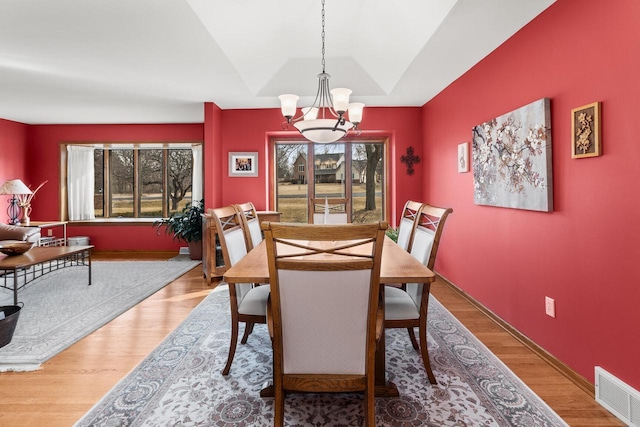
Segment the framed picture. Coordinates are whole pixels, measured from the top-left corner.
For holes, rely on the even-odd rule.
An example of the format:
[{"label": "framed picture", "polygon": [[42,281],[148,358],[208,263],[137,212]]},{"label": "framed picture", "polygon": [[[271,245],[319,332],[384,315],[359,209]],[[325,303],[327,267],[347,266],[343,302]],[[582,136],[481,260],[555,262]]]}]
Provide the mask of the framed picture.
[{"label": "framed picture", "polygon": [[458,145],[457,163],[458,167],[458,172],[461,173],[469,172],[469,143],[465,142]]},{"label": "framed picture", "polygon": [[548,212],[553,211],[552,178],[552,156],[550,98],[543,98],[529,104],[473,127],[472,148],[471,152],[474,183],[474,204]]},{"label": "framed picture", "polygon": [[258,177],[258,152],[229,152],[229,177]]},{"label": "framed picture", "polygon": [[572,110],[572,158],[581,158],[601,156],[601,135],[600,102],[595,102]]}]

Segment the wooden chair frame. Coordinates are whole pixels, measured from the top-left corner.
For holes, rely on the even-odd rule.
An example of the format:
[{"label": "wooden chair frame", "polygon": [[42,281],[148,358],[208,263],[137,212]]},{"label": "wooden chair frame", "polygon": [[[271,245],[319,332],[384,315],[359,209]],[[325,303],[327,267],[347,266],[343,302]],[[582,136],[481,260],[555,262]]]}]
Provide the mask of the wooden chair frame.
[{"label": "wooden chair frame", "polygon": [[[255,207],[251,201],[240,204],[233,205],[241,215],[242,222],[245,233],[245,237],[247,252],[248,252],[262,240],[262,236],[260,226],[260,221]],[[261,234],[258,237],[257,232]],[[257,222],[257,228],[255,225]]]},{"label": "wooden chair frame", "polygon": [[[382,250],[387,224],[383,222],[371,224],[325,225],[284,224],[264,222],[262,226],[265,236],[271,282],[271,293],[267,311],[267,320],[273,344],[273,375],[275,402],[274,426],[282,426],[284,422],[284,400],[286,392],[364,392],[365,426],[375,426],[375,404],[374,400],[375,360],[376,344],[382,333],[383,315],[381,309],[379,276]],[[351,373],[284,373],[284,361],[281,296],[279,274],[281,270],[323,271],[371,270],[366,329],[365,370],[362,375]]]},{"label": "wooden chair frame", "polygon": [[[241,343],[245,344],[253,329],[254,324],[266,324],[266,297],[265,300],[265,315],[254,315],[244,314],[239,312],[239,297],[241,294],[239,287],[247,284],[236,284],[228,283],[230,299],[231,321],[231,336],[228,356],[226,364],[222,371],[222,375],[228,375],[232,364],[236,349],[240,322],[245,323],[245,328]],[[234,264],[228,244],[226,236],[230,233],[238,230],[242,230],[245,236],[244,240],[246,246],[246,232],[243,226],[243,216],[237,208],[233,205],[209,210],[215,223],[216,229],[219,239],[225,264],[228,268]],[[253,292],[255,288],[246,292]]]},{"label": "wooden chair frame", "polygon": [[[427,318],[428,304],[430,293],[430,283],[422,284],[410,284],[410,286],[422,286],[419,308],[419,317],[408,319],[389,319],[385,318],[385,328],[406,328],[408,332],[413,346],[415,350],[420,351],[429,380],[433,384],[438,384],[431,368],[427,344]],[[429,256],[425,261],[426,266],[433,271],[441,237],[445,222],[449,214],[454,211],[450,208],[438,208],[424,203],[419,212],[416,230],[422,228],[429,230],[433,233],[433,242]],[[406,292],[406,286],[401,289],[403,290],[386,288],[390,294],[396,294],[399,292]],[[414,327],[418,327],[419,343],[416,337],[414,331]],[[412,237],[411,245],[413,246],[414,242]],[[407,294],[406,298],[412,298]]]},{"label": "wooden chair frame", "polygon": [[[405,204],[403,208],[398,226],[398,244],[406,250],[410,252],[416,228],[418,224],[421,210],[425,204],[416,201],[408,200]],[[405,234],[404,227],[410,227],[406,232],[408,236],[406,246],[400,241],[401,237],[401,233]]]}]

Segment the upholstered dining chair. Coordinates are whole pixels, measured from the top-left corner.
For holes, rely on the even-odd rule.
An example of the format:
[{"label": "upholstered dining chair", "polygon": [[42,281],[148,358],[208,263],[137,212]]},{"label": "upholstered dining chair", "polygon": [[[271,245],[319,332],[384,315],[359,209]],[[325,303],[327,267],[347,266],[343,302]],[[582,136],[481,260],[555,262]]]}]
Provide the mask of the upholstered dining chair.
[{"label": "upholstered dining chair", "polygon": [[[226,375],[229,373],[236,349],[240,322],[245,322],[244,334],[241,343],[245,344],[253,329],[254,324],[266,324],[266,306],[269,295],[269,286],[256,286],[250,283],[242,284],[228,284],[230,297],[231,323],[231,336],[228,357],[222,374]],[[243,220],[241,214],[233,205],[209,210],[213,218],[220,243],[225,265],[231,267],[247,254],[247,249],[245,235],[242,225]]]},{"label": "upholstered dining chair", "polygon": [[413,240],[415,230],[417,226],[419,213],[424,203],[408,200],[405,204],[403,209],[398,227],[398,235],[397,244],[405,250],[409,251]]},{"label": "upholstered dining chair", "polygon": [[318,198],[310,200],[313,215],[312,219],[314,224],[345,224],[351,222],[348,206],[349,200],[348,198]]},{"label": "upholstered dining chair", "polygon": [[[437,383],[430,364],[427,343],[427,314],[430,291],[430,283],[421,284],[415,283],[406,283],[403,288],[389,286],[385,287],[385,328],[407,328],[414,349],[420,351],[429,380],[433,385]],[[433,270],[444,225],[448,215],[453,212],[451,208],[440,208],[424,204],[418,213],[418,219],[411,247],[411,255],[432,270]],[[414,332],[414,327],[418,327],[419,343],[416,339]]]},{"label": "upholstered dining chair", "polygon": [[262,231],[260,227],[260,223],[255,206],[251,201],[240,204],[234,205],[241,214],[241,218],[243,222],[243,226],[245,230],[246,243],[247,247],[247,251],[249,251],[259,244],[263,239]]},{"label": "upholstered dining chair", "polygon": [[374,380],[376,344],[382,333],[382,315],[379,304],[380,260],[387,223],[336,225],[285,224],[264,222],[263,226],[269,267],[271,294],[267,311],[267,320],[273,346],[273,381],[275,401],[274,426],[283,426],[285,394],[289,392],[364,392],[364,425],[375,426]]}]

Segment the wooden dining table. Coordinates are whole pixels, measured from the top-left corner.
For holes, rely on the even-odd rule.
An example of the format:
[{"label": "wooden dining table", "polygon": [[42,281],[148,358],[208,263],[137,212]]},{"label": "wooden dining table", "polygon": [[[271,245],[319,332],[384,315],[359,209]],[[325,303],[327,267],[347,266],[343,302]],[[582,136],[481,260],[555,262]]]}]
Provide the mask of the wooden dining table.
[{"label": "wooden dining table", "polygon": [[[380,269],[380,284],[416,283],[432,283],[435,279],[435,274],[392,240],[385,236]],[[224,273],[224,281],[228,283],[269,283],[269,270],[265,242],[263,241],[255,247],[244,257]],[[386,380],[385,334],[381,335],[376,352],[376,396],[399,396],[396,385]],[[261,393],[262,397],[271,397],[271,389],[267,387]],[[382,292],[384,292],[384,286],[380,286]]]}]

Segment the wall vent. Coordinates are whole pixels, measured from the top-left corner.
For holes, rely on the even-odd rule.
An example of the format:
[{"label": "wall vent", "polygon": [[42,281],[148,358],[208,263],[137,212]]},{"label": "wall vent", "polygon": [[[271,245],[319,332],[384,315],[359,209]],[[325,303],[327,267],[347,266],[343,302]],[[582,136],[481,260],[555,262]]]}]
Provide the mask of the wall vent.
[{"label": "wall vent", "polygon": [[640,427],[640,392],[636,390],[600,367],[596,365],[595,370],[595,395],[596,401],[617,417],[629,425],[635,427]]}]

